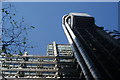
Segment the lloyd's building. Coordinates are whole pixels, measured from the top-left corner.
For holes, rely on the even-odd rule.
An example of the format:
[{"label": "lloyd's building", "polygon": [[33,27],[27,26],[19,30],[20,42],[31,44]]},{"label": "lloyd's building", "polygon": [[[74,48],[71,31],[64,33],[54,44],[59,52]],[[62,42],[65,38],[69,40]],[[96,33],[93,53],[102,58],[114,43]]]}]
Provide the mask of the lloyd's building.
[{"label": "lloyd's building", "polygon": [[47,51],[47,55],[43,56],[35,55],[29,55],[27,52],[23,55],[11,55],[1,54],[0,57],[0,80],[118,80],[120,75],[120,34],[117,30],[111,31],[107,31],[103,30],[103,27],[98,27],[95,23],[94,17],[91,16],[87,14],[79,13],[71,13],[68,15],[63,16],[62,21],[62,25],[65,33],[69,42],[69,44],[58,44],[54,41],[53,44],[48,44]]},{"label": "lloyd's building", "polygon": [[[64,15],[62,19],[62,24],[64,31],[71,46],[74,53],[74,55],[78,62],[82,71],[82,73],[84,76],[86,80],[115,80],[119,79],[120,73],[120,33],[115,30],[114,32],[110,32],[103,30],[103,27],[98,27],[95,23],[94,17],[91,16],[87,14],[81,13],[71,13],[67,15]],[[114,36],[113,34],[116,32],[116,33]]]},{"label": "lloyd's building", "polygon": [[68,80],[72,79],[73,80],[82,80],[86,79],[80,74],[81,72],[80,66],[79,65],[74,57],[73,52],[70,45],[68,44],[58,44],[55,42],[52,43],[54,44],[48,44],[47,49],[47,55],[43,56],[37,55],[29,55],[26,51],[24,55],[16,55],[14,54],[9,56],[4,54],[0,55],[0,80]]}]

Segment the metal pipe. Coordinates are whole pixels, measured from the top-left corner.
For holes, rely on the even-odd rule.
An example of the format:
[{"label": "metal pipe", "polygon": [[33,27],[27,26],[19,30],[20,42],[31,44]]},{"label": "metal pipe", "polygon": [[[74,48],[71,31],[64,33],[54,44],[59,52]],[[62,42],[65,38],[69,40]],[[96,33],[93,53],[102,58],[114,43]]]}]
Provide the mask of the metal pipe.
[{"label": "metal pipe", "polygon": [[54,55],[54,56],[58,56],[57,45],[55,41],[53,43]]},{"label": "metal pipe", "polygon": [[[87,67],[85,63],[83,62],[82,57],[81,58],[75,47],[75,45],[71,37],[64,24],[63,22],[62,24],[63,28],[69,42],[73,50],[74,54],[77,59],[77,61],[81,68],[84,75],[86,79],[86,80],[90,80],[91,78],[89,71],[88,72]],[[64,20],[64,17],[63,18]]]},{"label": "metal pipe", "polygon": [[99,73],[96,69],[92,61],[88,55],[87,54],[87,53],[83,48],[81,44],[78,40],[77,38],[71,29],[67,22],[67,18],[70,16],[66,16],[68,17],[65,17],[65,22],[64,22],[66,26],[66,28],[69,32],[71,36],[71,37],[74,41],[80,53],[83,58],[91,73],[94,79],[99,80],[101,78]]}]

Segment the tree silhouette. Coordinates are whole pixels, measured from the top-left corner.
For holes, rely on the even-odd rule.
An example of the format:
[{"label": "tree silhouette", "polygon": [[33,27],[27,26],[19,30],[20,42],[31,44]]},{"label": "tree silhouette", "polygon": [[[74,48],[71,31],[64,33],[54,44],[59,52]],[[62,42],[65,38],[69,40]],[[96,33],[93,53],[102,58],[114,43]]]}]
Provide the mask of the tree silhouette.
[{"label": "tree silhouette", "polygon": [[0,24],[2,24],[2,39],[1,37],[2,44],[2,48],[1,52],[4,52],[6,54],[19,54],[21,55],[30,48],[34,48],[32,46],[28,44],[28,40],[27,35],[28,35],[28,31],[36,27],[32,26],[31,26],[25,23],[25,21],[23,17],[21,18],[20,18],[16,15],[16,11],[15,6],[10,3],[6,4],[4,7],[3,5],[2,12],[2,20]]}]

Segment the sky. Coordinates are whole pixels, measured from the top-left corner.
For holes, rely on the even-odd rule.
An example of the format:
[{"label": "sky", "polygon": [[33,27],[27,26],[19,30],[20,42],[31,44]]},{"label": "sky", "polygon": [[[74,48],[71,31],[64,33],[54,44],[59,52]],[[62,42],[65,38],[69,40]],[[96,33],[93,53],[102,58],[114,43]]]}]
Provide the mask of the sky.
[{"label": "sky", "polygon": [[[12,2],[12,3],[16,8],[16,15],[19,17],[23,17],[25,18],[25,22],[31,25],[35,26],[35,29],[30,31],[29,32],[28,38],[30,42],[30,44],[34,46],[34,48],[28,50],[28,53],[36,55],[46,55],[47,45],[52,43],[54,41],[59,44],[68,44],[68,42],[63,30],[62,25],[62,16],[68,14],[72,12],[81,13],[87,13],[95,17],[95,21],[96,25],[101,26],[99,27],[104,27],[105,30],[117,30],[118,28],[118,3],[116,2]],[[7,3],[2,3],[5,4]]]}]

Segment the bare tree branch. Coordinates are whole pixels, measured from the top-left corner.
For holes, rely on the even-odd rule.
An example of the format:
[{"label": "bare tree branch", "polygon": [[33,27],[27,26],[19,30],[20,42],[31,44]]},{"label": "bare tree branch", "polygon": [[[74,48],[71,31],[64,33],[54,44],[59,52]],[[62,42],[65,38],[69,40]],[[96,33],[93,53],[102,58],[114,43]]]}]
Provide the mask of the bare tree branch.
[{"label": "bare tree branch", "polygon": [[2,24],[2,51],[7,54],[7,53],[11,54],[9,53],[13,54],[16,53],[18,54],[22,52],[22,53],[27,50],[27,49],[32,48],[32,47],[28,45],[27,40],[28,42],[27,35],[28,33],[26,32],[30,29],[33,29],[34,27],[35,26],[30,26],[26,24],[23,17],[22,17],[20,21],[20,19],[18,20],[16,19],[15,8],[12,4],[7,4],[7,6],[6,4],[4,8],[3,6],[2,13],[3,13],[2,16],[2,20],[0,24]]}]

